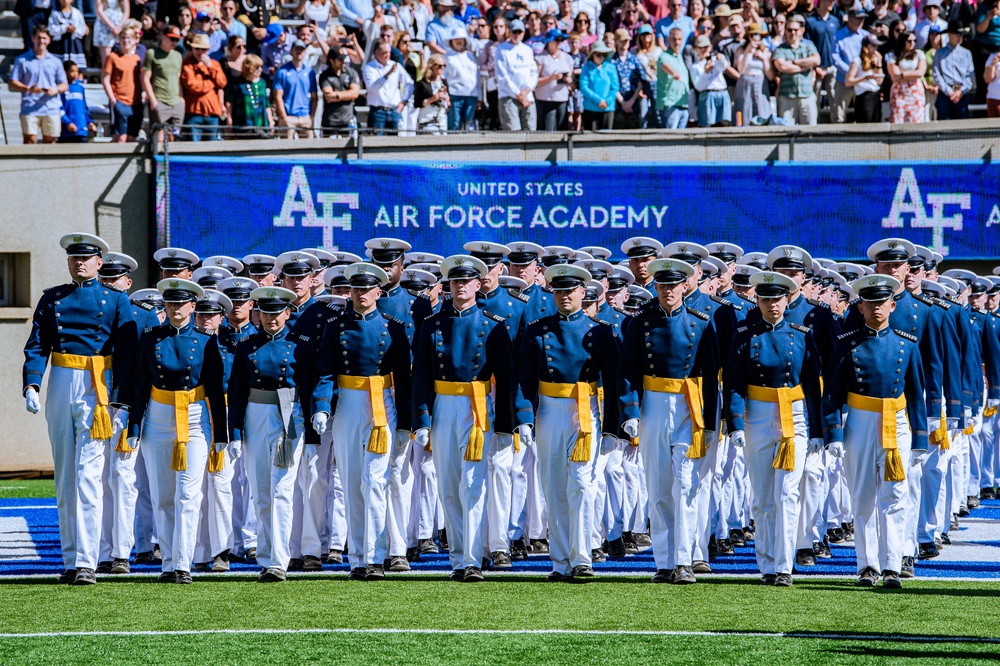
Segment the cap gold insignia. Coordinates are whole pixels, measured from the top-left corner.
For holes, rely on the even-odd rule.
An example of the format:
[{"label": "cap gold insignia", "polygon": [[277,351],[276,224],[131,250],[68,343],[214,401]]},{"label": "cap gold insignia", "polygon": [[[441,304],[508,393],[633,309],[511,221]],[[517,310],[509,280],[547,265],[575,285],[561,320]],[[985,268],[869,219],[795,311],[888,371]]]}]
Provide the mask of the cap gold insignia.
[{"label": "cap gold insignia", "polygon": [[276,291],[272,289],[273,290],[269,290],[266,292],[268,298],[275,298],[277,293]]},{"label": "cap gold insignia", "polygon": [[682,244],[677,246],[678,247],[678,251],[682,253],[686,253],[687,251],[687,246],[686,244]]},{"label": "cap gold insignia", "polygon": [[74,243],[81,243],[83,240],[83,236],[81,235],[74,235],[72,238]]},{"label": "cap gold insignia", "polygon": [[523,252],[524,250],[524,245],[516,245],[515,248],[517,252]]},{"label": "cap gold insignia", "polygon": [[637,239],[633,239],[632,243],[633,247],[637,247],[641,246],[641,240]]},{"label": "cap gold insignia", "polygon": [[568,272],[567,268],[563,267],[558,270],[558,274],[561,276],[565,276]]},{"label": "cap gold insignia", "polygon": [[169,250],[167,254],[168,254],[169,257],[174,258],[177,256],[177,252],[174,250]]},{"label": "cap gold insignia", "polygon": [[179,287],[180,285],[179,281],[173,280],[168,283],[170,288],[175,289]]},{"label": "cap gold insignia", "polygon": [[719,253],[725,252],[726,249],[724,245],[717,245],[716,248],[716,252]]},{"label": "cap gold insignia", "polygon": [[899,245],[898,241],[894,240],[889,240],[888,242],[887,240],[887,245],[888,249],[894,249]]},{"label": "cap gold insignia", "polygon": [[764,283],[770,284],[774,282],[774,276],[772,275],[764,275],[762,279]]},{"label": "cap gold insignia", "polygon": [[484,243],[480,245],[480,250],[483,252],[489,252],[491,248],[491,245],[487,243]]},{"label": "cap gold insignia", "polygon": [[382,249],[389,249],[391,244],[390,241],[384,240],[380,242],[380,244]]},{"label": "cap gold insignia", "polygon": [[792,248],[783,248],[782,252],[784,256],[788,258],[792,257],[794,252]]}]

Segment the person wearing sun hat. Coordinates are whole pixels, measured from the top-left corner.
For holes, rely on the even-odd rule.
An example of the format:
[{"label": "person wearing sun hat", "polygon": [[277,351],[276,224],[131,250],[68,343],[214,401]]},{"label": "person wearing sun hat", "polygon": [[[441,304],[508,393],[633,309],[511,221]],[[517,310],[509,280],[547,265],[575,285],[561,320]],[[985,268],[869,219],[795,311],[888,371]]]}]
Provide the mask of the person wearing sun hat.
[{"label": "person wearing sun hat", "polygon": [[[876,274],[857,279],[850,286],[860,299],[859,308],[864,318],[864,325],[840,335],[836,349],[824,375],[823,417],[825,437],[832,455],[844,458],[845,477],[853,500],[858,579],[858,586],[872,587],[881,575],[884,589],[901,588],[900,575],[905,545],[905,505],[908,488],[906,474],[912,451],[925,451],[927,447],[927,412],[924,398],[921,361],[916,339],[911,334],[891,329],[890,316],[897,304],[893,297],[901,285],[894,277]],[[850,407],[844,423],[842,413],[845,404]]]},{"label": "person wearing sun hat", "polygon": [[783,316],[788,296],[797,288],[792,278],[766,270],[750,276],[750,282],[755,288],[762,317],[756,323],[739,327],[725,371],[724,384],[725,411],[732,445],[745,450],[753,499],[753,514],[756,520],[754,548],[764,585],[792,586],[800,508],[799,494],[809,438],[822,439],[820,361],[810,329],[786,321]]},{"label": "person wearing sun hat", "polygon": [[[66,253],[71,282],[45,290],[35,309],[28,339],[25,344],[22,391],[27,411],[36,415],[41,408],[39,393],[47,365],[51,364],[46,392],[46,419],[53,458],[61,552],[64,569],[60,583],[93,584],[99,559],[103,503],[101,478],[115,424],[128,416],[128,397],[124,395],[120,404],[118,394],[122,381],[130,375],[138,332],[127,294],[102,285],[97,276],[110,249],[106,241],[93,234],[78,232],[65,235],[59,241]],[[110,410],[117,408],[114,420]]]},{"label": "person wearing sun hat", "polygon": [[589,131],[609,130],[613,128],[615,111],[620,88],[618,70],[610,61],[615,50],[601,42],[597,42],[591,47],[588,58],[581,71],[579,82],[580,89],[583,96],[583,129]]}]

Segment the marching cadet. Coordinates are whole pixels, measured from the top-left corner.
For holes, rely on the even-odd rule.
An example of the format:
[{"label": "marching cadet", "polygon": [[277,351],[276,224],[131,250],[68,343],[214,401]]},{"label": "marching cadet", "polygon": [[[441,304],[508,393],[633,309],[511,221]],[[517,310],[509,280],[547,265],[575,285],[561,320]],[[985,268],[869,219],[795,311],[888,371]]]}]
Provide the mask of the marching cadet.
[{"label": "marching cadet", "polygon": [[[540,467],[540,477],[549,517],[550,557],[554,566],[548,581],[583,581],[592,577],[591,528],[597,518],[594,514],[596,491],[594,478],[599,447],[608,450],[615,448],[621,426],[618,386],[616,380],[619,346],[610,325],[584,315],[581,306],[591,274],[580,266],[562,264],[546,268],[545,278],[553,292],[558,313],[529,324],[517,355],[517,367],[524,398],[534,407],[535,438]],[[633,418],[639,415],[633,394],[625,400],[625,413]],[[602,422],[598,404],[598,383],[605,389],[604,418]]]},{"label": "marching cadet", "polygon": [[646,237],[632,237],[622,243],[621,248],[628,260],[628,267],[634,277],[635,285],[652,291],[654,281],[648,270],[649,263],[656,258],[664,249],[663,244],[654,239]]},{"label": "marching cadet", "polygon": [[[122,450],[120,432],[114,432],[111,442],[111,449],[106,456],[104,474],[104,507],[101,552],[97,573],[108,573],[121,574],[130,572],[129,560],[138,532],[149,532],[151,528],[150,520],[152,516],[147,482],[141,500],[136,480],[136,467],[139,457],[135,452]],[[133,283],[129,275],[138,269],[138,263],[131,256],[121,253],[109,252],[104,254],[104,262],[98,272],[98,278],[103,286],[126,293]],[[130,302],[138,331],[161,325],[153,306]],[[139,525],[135,521],[138,501],[145,503]],[[127,416],[118,421],[124,426]],[[144,483],[146,478],[143,470]]]},{"label": "marching cadet", "polygon": [[[234,277],[223,280],[218,286],[219,290],[229,298],[232,306],[218,332],[218,339],[223,356],[227,389],[237,345],[257,332],[257,327],[250,321],[254,303],[250,294],[259,285],[252,278]],[[232,481],[231,485],[233,505],[232,513],[233,547],[229,555],[230,559],[251,561],[255,559],[257,543],[257,520],[246,471],[246,458],[241,456],[232,461]]]},{"label": "marching cadet", "polygon": [[519,241],[508,244],[509,252],[507,256],[509,274],[513,277],[526,281],[527,286],[520,291],[522,295],[528,297],[523,317],[526,323],[556,313],[552,293],[539,286],[537,278],[540,272],[539,267],[539,260],[545,253],[545,247],[532,243]]},{"label": "marching cadet", "polygon": [[196,301],[204,295],[202,287],[187,279],[167,278],[156,283],[163,296],[169,325],[145,330],[140,338],[130,393],[132,407],[129,417],[127,447],[135,451],[141,438],[150,481],[151,496],[162,555],[162,572],[158,581],[190,585],[205,471],[217,471],[215,459],[210,462],[210,449],[216,454],[226,447],[226,406],[223,385],[223,361],[216,337],[195,329],[193,314]]},{"label": "marching cadet", "polygon": [[154,260],[158,265],[160,273],[160,279],[175,278],[191,280],[193,275],[193,268],[199,261],[198,255],[184,248],[167,247],[155,251],[153,255]]},{"label": "marching cadet", "polygon": [[607,286],[605,295],[608,305],[616,311],[624,314],[624,304],[628,296],[628,287],[634,283],[635,279],[630,270],[626,266],[619,265],[612,266],[612,270],[608,275],[606,279]]},{"label": "marching cadet", "polygon": [[299,467],[303,458],[316,458],[316,445],[306,442],[309,404],[302,405],[301,387],[312,387],[315,361],[309,336],[293,331],[288,324],[292,304],[299,296],[285,287],[256,287],[250,294],[261,314],[261,328],[237,345],[229,384],[230,436],[230,455],[236,459],[246,451],[246,470],[256,507],[258,533],[256,559],[261,568],[257,582],[280,582],[285,580],[291,558],[291,545],[293,522],[293,499]]},{"label": "marching cadet", "polygon": [[102,471],[114,428],[110,409],[116,409],[115,417],[119,422],[128,417],[127,389],[123,389],[122,403],[117,402],[119,389],[130,372],[138,332],[127,295],[98,283],[97,276],[109,247],[103,239],[87,233],[71,233],[60,238],[60,246],[66,251],[71,283],[47,289],[35,307],[30,334],[24,348],[23,387],[26,409],[35,415],[40,409],[39,390],[49,360],[52,365],[46,399],[46,418],[53,458],[60,540],[64,570],[58,582],[83,585],[96,583],[95,571],[99,561],[103,503]]},{"label": "marching cadet", "polygon": [[147,318],[151,326],[160,325],[166,322],[166,318],[162,295],[159,291],[153,288],[148,288],[133,292],[129,298],[133,306],[133,312],[140,309],[153,313],[157,321],[154,323],[152,318]]},{"label": "marching cadet", "polygon": [[[901,588],[900,573],[906,540],[906,472],[911,454],[918,456],[927,449],[926,412],[923,390],[922,364],[916,340],[910,333],[892,330],[889,317],[898,304],[893,297],[901,286],[899,280],[887,275],[870,275],[854,281],[851,286],[860,299],[859,308],[864,318],[864,326],[839,335],[835,353],[824,374],[823,412],[825,436],[833,456],[843,456],[846,476],[853,500],[858,578],[858,586],[872,587],[881,575],[884,588]],[[845,422],[841,422],[844,404],[850,406]]]},{"label": "marching cadet", "polygon": [[384,563],[388,554],[387,521],[390,447],[401,448],[409,442],[410,351],[403,324],[392,316],[383,314],[377,306],[389,278],[385,271],[372,263],[355,263],[344,272],[351,285],[352,310],[328,324],[320,349],[319,376],[312,398],[314,428],[321,436],[330,426],[339,475],[344,487],[344,500],[348,525],[349,580],[379,580],[385,578]]},{"label": "marching cadet", "polygon": [[[195,552],[195,572],[224,572],[229,570],[229,556],[233,546],[233,493],[234,459],[214,450],[210,452],[210,473],[205,475],[198,540]],[[219,336],[223,322],[234,307],[229,297],[220,291],[206,288],[203,296],[195,303],[195,329],[215,336]],[[232,363],[232,351],[219,337],[218,343],[223,359],[223,392],[227,393]],[[217,266],[210,268],[216,270],[224,270]]]},{"label": "marching cadet", "polygon": [[754,266],[737,262],[733,268],[732,284],[733,290],[733,296],[738,299],[740,304],[744,306],[744,311],[748,313],[756,304],[754,288],[750,281],[752,275],[763,270]]},{"label": "marching cadet", "polygon": [[725,371],[726,412],[733,446],[745,449],[753,500],[753,514],[756,518],[755,545],[757,563],[764,584],[785,587],[792,585],[800,505],[799,498],[801,478],[809,439],[822,438],[820,362],[810,328],[784,321],[783,315],[789,294],[797,288],[792,278],[773,272],[758,272],[749,278],[756,291],[761,318],[757,323],[739,326]]},{"label": "marching cadet", "polygon": [[634,407],[624,403],[628,419],[623,426],[629,437],[638,436],[649,496],[649,515],[656,572],[651,581],[655,583],[689,584],[696,582],[693,566],[699,505],[699,479],[696,466],[717,427],[720,358],[717,336],[711,314],[685,305],[685,295],[696,276],[695,268],[685,259],[656,259],[648,264],[656,286],[657,300],[635,317],[626,331],[619,371],[623,397],[642,387],[642,401],[636,423]]},{"label": "marching cadet", "polygon": [[378,308],[383,314],[387,314],[404,323],[408,339],[412,345],[415,330],[411,312],[415,298],[400,286],[405,253],[411,250],[411,245],[405,241],[392,238],[374,238],[365,242],[365,246],[371,253],[372,262],[386,273],[388,280],[383,289],[384,294],[378,301]]},{"label": "marching cadet", "polygon": [[301,251],[309,253],[316,257],[318,262],[318,266],[313,272],[313,281],[312,296],[317,297],[325,293],[326,289],[326,284],[324,279],[326,270],[334,264],[337,259],[337,255],[319,248],[306,248]]},{"label": "marching cadet", "polygon": [[246,268],[248,277],[261,286],[272,286],[277,278],[273,271],[277,260],[274,256],[256,253],[247,255],[242,258],[242,262]]},{"label": "marching cadet", "polygon": [[[516,381],[513,375],[513,347],[504,318],[481,309],[475,300],[488,269],[481,260],[467,255],[453,255],[444,261],[440,270],[448,277],[453,304],[424,321],[414,348],[413,389],[412,405],[415,446],[430,446],[438,479],[440,500],[443,506],[453,581],[482,582],[481,558],[484,552],[484,528],[488,464],[483,453],[493,448],[504,450],[512,446],[515,418],[531,419],[529,414],[514,416]],[[491,378],[495,380],[496,388],[491,397]]]},{"label": "marching cadet", "polygon": [[732,303],[736,310],[738,322],[742,322],[746,318],[747,302],[734,289],[734,280],[737,264],[744,254],[744,250],[739,246],[731,243],[721,242],[707,244],[711,256],[722,261],[725,265],[726,269],[720,273],[718,287],[716,291],[717,296]]}]

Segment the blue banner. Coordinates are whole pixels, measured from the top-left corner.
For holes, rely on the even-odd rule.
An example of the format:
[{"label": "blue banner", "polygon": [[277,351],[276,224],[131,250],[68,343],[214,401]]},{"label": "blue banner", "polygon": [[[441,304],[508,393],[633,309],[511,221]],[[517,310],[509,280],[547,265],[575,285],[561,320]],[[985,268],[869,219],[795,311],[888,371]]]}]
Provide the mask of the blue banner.
[{"label": "blue banner", "polygon": [[[248,158],[221,155],[209,157],[170,156],[167,184],[162,159],[158,164],[158,243],[190,248],[201,256],[282,251],[315,247],[361,252],[365,240],[379,235],[403,238],[420,250],[445,254],[460,252],[463,243],[474,240],[530,241],[545,245],[603,245],[621,257],[620,244],[632,235],[650,236],[662,241],[734,242],[749,250],[767,250],[782,242],[800,245],[819,257],[860,260],[871,243],[886,236],[902,236],[954,259],[994,259],[1000,255],[1000,165],[979,163],[824,163],[756,164],[494,163],[472,164],[320,161],[302,157]],[[165,210],[165,186],[169,186],[169,217]]]}]

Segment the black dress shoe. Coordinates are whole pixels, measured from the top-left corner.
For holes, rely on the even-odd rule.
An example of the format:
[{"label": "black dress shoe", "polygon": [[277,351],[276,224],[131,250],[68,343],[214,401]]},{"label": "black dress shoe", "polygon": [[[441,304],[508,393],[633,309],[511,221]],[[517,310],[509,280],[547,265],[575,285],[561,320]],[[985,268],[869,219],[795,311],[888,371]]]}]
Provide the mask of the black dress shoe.
[{"label": "black dress shoe", "polygon": [[776,574],[764,574],[761,578],[761,584],[768,586],[774,586],[776,578]]},{"label": "black dress shoe", "polygon": [[368,564],[365,569],[365,581],[377,581],[385,579],[385,574],[383,565],[375,564]]},{"label": "black dress shoe", "polygon": [[315,556],[305,556],[303,559],[303,571],[322,571],[322,562],[320,558]]},{"label": "black dress shoe", "polygon": [[841,523],[841,527],[844,533],[846,541],[854,542],[854,522],[852,521],[847,523]]},{"label": "black dress shoe", "polygon": [[679,585],[684,585],[696,583],[696,578],[692,567],[688,566],[678,566],[674,569],[672,583]]},{"label": "black dress shoe", "polygon": [[978,496],[967,496],[967,505],[968,509],[975,509],[980,507],[980,502]]},{"label": "black dress shoe", "polygon": [[[734,555],[735,551],[733,545],[729,539],[722,539],[717,542],[716,556],[727,556]],[[710,561],[714,559],[711,555],[711,545],[710,548]]]},{"label": "black dress shoe", "polygon": [[152,564],[162,564],[162,551],[157,543],[153,548],[152,555]]},{"label": "black dress shoe", "polygon": [[524,541],[521,539],[511,541],[510,552],[510,559],[513,561],[523,561],[528,559],[528,553]]},{"label": "black dress shoe", "polygon": [[530,542],[532,552],[539,554],[549,554],[549,543],[547,539],[531,539]]},{"label": "black dress shoe", "polygon": [[901,569],[899,573],[900,578],[915,578],[914,559],[912,556],[904,556],[902,559]]},{"label": "black dress shoe", "polygon": [[153,564],[152,551],[145,551],[137,554],[134,559],[134,563],[138,565]]},{"label": "black dress shoe", "polygon": [[227,549],[215,556],[212,563],[211,568],[211,572],[226,572],[230,571],[230,551]]},{"label": "black dress shoe", "polygon": [[859,573],[857,585],[861,587],[873,587],[878,578],[878,574],[874,568],[870,567],[867,567]]},{"label": "black dress shoe", "polygon": [[918,549],[918,553],[917,558],[921,560],[931,559],[938,556],[941,553],[935,543],[920,543]]},{"label": "black dress shoe", "polygon": [[472,583],[482,582],[485,579],[481,569],[474,566],[465,567],[463,582]]},{"label": "black dress shoe", "polygon": [[438,554],[440,551],[433,539],[420,539],[417,548],[419,554]]},{"label": "black dress shoe", "polygon": [[[971,515],[970,511],[968,507],[960,507],[959,512],[958,510],[957,517],[960,518],[967,517]],[[953,525],[957,524],[958,520],[953,520]],[[953,527],[954,530],[958,528]]]},{"label": "black dress shoe", "polygon": [[996,498],[995,489],[991,487],[987,488],[982,488],[980,492],[980,500],[991,500]]},{"label": "black dress shoe", "polygon": [[791,587],[793,583],[792,575],[787,573],[778,573],[774,583],[775,587]]},{"label": "black dress shoe", "polygon": [[343,564],[343,555],[341,550],[331,549],[327,557],[327,562],[331,564]]},{"label": "black dress shoe", "polygon": [[636,542],[634,532],[623,532],[622,537],[626,550],[626,554],[637,554],[639,551]]},{"label": "black dress shoe", "polygon": [[76,574],[72,584],[75,585],[91,585],[96,584],[97,580],[96,575],[94,570],[87,568],[80,568],[76,570]]},{"label": "black dress shoe", "polygon": [[464,569],[456,569],[458,570],[453,570],[449,576],[449,580],[460,582],[464,581],[465,573]]},{"label": "black dress shoe", "polygon": [[840,544],[845,542],[845,536],[841,528],[832,528],[827,531],[827,542],[830,544]]},{"label": "black dress shoe", "polygon": [[701,560],[695,560],[689,568],[694,574],[709,574],[713,572],[709,563]]},{"label": "black dress shoe", "polygon": [[410,547],[406,549],[406,554],[405,556],[408,562],[415,562],[420,560],[420,553],[418,547]]},{"label": "black dress shoe", "polygon": [[112,561],[103,561],[98,563],[96,570],[95,569],[96,573],[105,574],[110,574],[113,563]]},{"label": "black dress shoe", "polygon": [[546,582],[555,583],[572,582],[572,576],[568,576],[560,572],[556,571],[553,571],[548,574],[546,578]]},{"label": "black dress shoe", "polygon": [[445,551],[449,550],[449,546],[446,532],[447,531],[443,528],[439,530],[438,539],[440,550]]},{"label": "black dress shoe", "polygon": [[266,571],[262,572],[258,578],[258,581],[263,583],[276,582],[283,582],[287,579],[286,572],[279,567],[269,567]]},{"label": "black dress shoe", "polygon": [[640,533],[635,533],[635,543],[638,549],[641,550],[651,548],[652,546],[651,536],[647,533],[643,532],[638,532]]},{"label": "black dress shoe", "polygon": [[288,567],[288,571],[302,571],[304,568],[304,559],[300,558],[291,558]]},{"label": "black dress shoe", "polygon": [[388,570],[392,572],[399,572],[410,571],[411,569],[410,565],[406,557],[400,556],[392,556],[389,560]]},{"label": "black dress shoe", "polygon": [[168,572],[161,572],[157,578],[155,582],[162,583],[168,583],[173,584],[175,581],[175,575],[173,571]]},{"label": "black dress shoe", "polygon": [[730,532],[729,541],[733,547],[742,547],[746,546],[746,543],[743,530],[741,529],[731,529]]},{"label": "black dress shoe", "polygon": [[574,582],[585,582],[595,576],[592,566],[583,564],[585,565],[578,565],[573,567],[571,576]]},{"label": "black dress shoe", "polygon": [[601,549],[592,549],[591,554],[592,558],[592,562],[601,563],[605,562],[607,558],[605,552]]},{"label": "black dress shoe", "polygon": [[714,534],[710,536],[710,540],[707,548],[708,556],[708,561],[714,561],[719,556],[720,552],[719,546],[719,542]]},{"label": "black dress shoe", "polygon": [[193,580],[190,572],[181,570],[177,570],[174,572],[175,584],[179,584],[183,585],[192,584]]},{"label": "black dress shoe", "polygon": [[942,534],[940,538],[942,543],[939,546],[939,550],[941,547],[941,545],[952,545],[949,534],[947,532]]},{"label": "black dress shoe", "polygon": [[749,543],[755,540],[755,530],[753,526],[748,526],[743,528],[743,533],[745,542]]},{"label": "black dress shoe", "polygon": [[607,554],[610,559],[621,559],[627,556],[626,547],[623,538],[621,537],[608,542]]},{"label": "black dress shoe", "polygon": [[899,573],[891,570],[887,570],[883,572],[882,587],[886,589],[901,589],[902,586]]},{"label": "black dress shoe", "polygon": [[666,569],[658,569],[651,578],[651,582],[655,584],[668,584],[673,582],[674,571]]},{"label": "black dress shoe", "polygon": [[59,576],[58,581],[59,584],[72,584],[76,578],[77,570],[75,569],[67,569]]},{"label": "black dress shoe", "polygon": [[200,573],[207,573],[210,571],[210,567],[209,563],[197,563],[192,566],[192,571]]},{"label": "black dress shoe", "polygon": [[512,565],[511,557],[505,552],[501,551],[497,551],[491,554],[492,564],[492,568],[497,569],[510,569]]},{"label": "black dress shoe", "polygon": [[812,566],[816,564],[814,553],[811,549],[799,549],[796,553],[796,566]]},{"label": "black dress shoe", "polygon": [[251,547],[246,550],[244,558],[249,563],[255,563],[257,554],[257,547]]},{"label": "black dress shoe", "polygon": [[826,538],[824,535],[824,541],[813,543],[813,553],[815,558],[822,559],[831,559],[832,555],[829,546],[826,542]]},{"label": "black dress shoe", "polygon": [[130,565],[127,559],[116,558],[112,563],[111,572],[113,574],[126,574],[130,573]]},{"label": "black dress shoe", "polygon": [[366,581],[366,569],[363,567],[357,567],[350,570],[348,576],[348,580],[357,581]]}]

